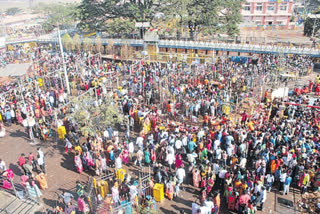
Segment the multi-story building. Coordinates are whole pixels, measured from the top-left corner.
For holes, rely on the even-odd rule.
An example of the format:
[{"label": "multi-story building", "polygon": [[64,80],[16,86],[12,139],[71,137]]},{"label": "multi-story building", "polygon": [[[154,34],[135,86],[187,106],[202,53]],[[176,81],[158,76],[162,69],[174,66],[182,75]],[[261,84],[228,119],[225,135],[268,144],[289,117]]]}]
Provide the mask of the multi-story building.
[{"label": "multi-story building", "polygon": [[243,18],[243,22],[254,25],[277,25],[288,26],[293,12],[293,0],[246,0],[246,3],[244,3],[241,12]]}]

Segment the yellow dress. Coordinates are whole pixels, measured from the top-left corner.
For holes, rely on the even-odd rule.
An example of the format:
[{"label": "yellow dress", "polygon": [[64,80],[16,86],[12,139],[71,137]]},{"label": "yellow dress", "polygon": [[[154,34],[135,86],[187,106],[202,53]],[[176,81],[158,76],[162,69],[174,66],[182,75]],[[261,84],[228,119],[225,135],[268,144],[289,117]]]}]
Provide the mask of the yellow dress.
[{"label": "yellow dress", "polygon": [[59,126],[57,132],[58,130],[58,135],[59,139],[63,139],[62,140],[65,138],[66,132],[65,126]]}]

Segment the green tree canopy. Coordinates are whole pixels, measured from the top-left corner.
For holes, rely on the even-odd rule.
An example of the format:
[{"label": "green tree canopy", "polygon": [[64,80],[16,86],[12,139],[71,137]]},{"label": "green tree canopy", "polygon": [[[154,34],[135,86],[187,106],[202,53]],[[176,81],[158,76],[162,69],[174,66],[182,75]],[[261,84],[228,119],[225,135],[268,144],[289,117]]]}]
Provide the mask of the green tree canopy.
[{"label": "green tree canopy", "polygon": [[134,22],[129,19],[117,18],[114,19],[106,23],[105,27],[106,31],[111,35],[124,36],[129,34],[133,32],[135,28],[135,26]]},{"label": "green tree canopy", "polygon": [[112,103],[111,99],[99,106],[94,105],[95,100],[94,93],[90,95],[85,95],[79,98],[74,98],[71,102],[73,106],[73,113],[67,116],[68,118],[76,121],[81,124],[81,130],[83,134],[92,136],[108,127],[114,127],[118,124],[122,123],[124,119],[122,113],[121,115],[116,105]]},{"label": "green tree canopy", "polygon": [[11,7],[13,8],[9,8],[5,11],[6,15],[12,15],[12,16],[17,14],[22,11],[21,10],[21,9],[17,7]]},{"label": "green tree canopy", "polygon": [[56,4],[47,4],[41,3],[34,9],[38,12],[43,14],[47,16],[47,18],[42,24],[43,29],[47,31],[51,31],[58,25],[56,24],[61,24],[63,28],[69,28],[73,26],[76,22],[77,12],[77,6],[78,5],[69,3],[67,4],[60,3]]},{"label": "green tree canopy", "polygon": [[[119,0],[104,0],[100,1],[90,0],[82,0],[81,4],[78,7],[79,10],[78,17],[80,20],[79,26],[83,29],[88,29],[95,30],[103,28],[106,23],[111,19],[121,18],[120,20],[141,21],[151,21],[155,18],[155,13],[159,7],[159,1],[153,0],[131,0],[127,1]],[[122,21],[121,25],[122,24],[127,24],[127,22]]]},{"label": "green tree canopy", "polygon": [[205,34],[219,34],[217,33],[226,34],[232,36],[239,33],[238,24],[242,21],[240,10],[242,6],[243,0],[222,0],[218,1],[206,0],[164,0],[166,6],[161,9],[165,14],[166,19],[171,19],[173,18],[178,19],[180,26],[187,26],[190,33],[190,36],[192,39],[195,32],[201,32]]},{"label": "green tree canopy", "polygon": [[[78,7],[79,11],[78,15],[80,22],[79,26],[86,29],[102,29],[105,31],[128,33],[133,27],[134,22],[149,22],[153,25],[157,25],[159,21],[159,17],[169,23],[173,20],[178,20],[177,24],[178,34],[184,26],[189,29],[191,39],[195,32],[201,32],[205,34],[227,34],[231,36],[239,33],[238,25],[241,21],[240,9],[244,0],[169,0],[163,0],[159,1],[153,0],[130,0],[126,1],[118,0],[104,0],[100,1],[88,0],[83,0]],[[163,15],[159,15],[160,11]]]},{"label": "green tree canopy", "polygon": [[[304,35],[309,37],[317,35],[320,28],[320,19],[314,18],[312,18],[308,17],[304,22]],[[316,14],[319,16],[320,12],[320,9],[318,9],[313,13]]]}]

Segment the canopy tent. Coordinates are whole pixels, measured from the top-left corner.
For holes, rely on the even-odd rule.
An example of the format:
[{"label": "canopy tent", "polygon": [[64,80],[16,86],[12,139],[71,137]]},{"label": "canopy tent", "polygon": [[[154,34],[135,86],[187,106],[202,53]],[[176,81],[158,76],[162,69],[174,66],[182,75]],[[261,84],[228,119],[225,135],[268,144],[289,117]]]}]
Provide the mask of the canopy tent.
[{"label": "canopy tent", "polygon": [[25,75],[28,71],[32,64],[33,63],[24,63],[22,64],[10,64],[6,65],[3,69],[0,69],[0,77],[17,77]]}]

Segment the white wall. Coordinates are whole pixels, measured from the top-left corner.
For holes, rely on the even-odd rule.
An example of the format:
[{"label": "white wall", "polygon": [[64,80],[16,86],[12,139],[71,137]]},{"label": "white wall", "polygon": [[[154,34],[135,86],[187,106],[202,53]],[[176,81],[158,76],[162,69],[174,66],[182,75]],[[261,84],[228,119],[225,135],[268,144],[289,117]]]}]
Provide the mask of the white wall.
[{"label": "white wall", "polygon": [[6,41],[5,37],[0,37],[0,48],[4,48],[6,46],[5,41]]}]

